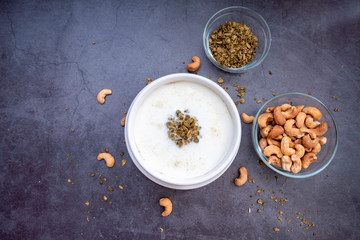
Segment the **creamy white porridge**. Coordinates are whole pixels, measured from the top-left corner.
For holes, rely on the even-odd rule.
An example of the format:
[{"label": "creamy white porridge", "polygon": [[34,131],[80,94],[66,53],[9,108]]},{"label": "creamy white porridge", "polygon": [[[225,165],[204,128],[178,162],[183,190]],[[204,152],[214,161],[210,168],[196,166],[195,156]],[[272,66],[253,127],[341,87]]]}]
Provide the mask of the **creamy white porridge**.
[{"label": "creamy white porridge", "polygon": [[[136,146],[136,150],[140,155],[142,164],[164,175],[176,178],[187,178],[200,176],[208,172],[220,162],[226,154],[230,146],[233,134],[233,122],[227,107],[220,97],[210,89],[200,84],[180,81],[161,86],[148,95],[142,104],[137,113],[134,126],[134,138]],[[168,129],[166,125],[168,118],[175,115],[176,110],[183,111],[188,110],[191,116],[196,117],[198,125],[201,127],[198,143],[192,142],[181,147],[168,137]]]}]

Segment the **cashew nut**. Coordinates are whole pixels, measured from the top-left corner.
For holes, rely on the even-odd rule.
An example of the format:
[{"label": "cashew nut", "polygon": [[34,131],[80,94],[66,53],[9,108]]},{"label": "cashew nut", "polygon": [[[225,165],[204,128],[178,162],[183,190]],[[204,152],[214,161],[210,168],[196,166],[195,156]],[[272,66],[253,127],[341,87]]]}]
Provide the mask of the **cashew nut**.
[{"label": "cashew nut", "polygon": [[274,145],[271,145],[267,146],[264,150],[264,152],[263,152],[265,156],[270,157],[270,156],[275,154],[278,158],[282,158],[283,155],[281,151],[280,147]]},{"label": "cashew nut", "polygon": [[239,172],[240,174],[238,178],[235,178],[234,182],[236,186],[240,186],[246,183],[247,179],[247,169],[245,167],[241,167],[240,169],[239,167]]},{"label": "cashew nut", "polygon": [[166,209],[162,212],[162,216],[165,217],[171,214],[172,210],[172,203],[170,199],[168,198],[161,198],[159,201],[160,206],[162,206]]},{"label": "cashew nut", "polygon": [[265,112],[270,113],[272,113],[274,109],[274,107],[268,107]]},{"label": "cashew nut", "polygon": [[323,135],[327,132],[328,128],[328,126],[326,122],[322,122],[317,128],[311,129],[301,129],[301,131],[306,132],[310,134],[314,135],[314,134],[319,137]]},{"label": "cashew nut", "polygon": [[105,97],[108,95],[112,94],[112,91],[109,89],[104,89],[100,91],[97,96],[97,100],[100,104],[104,104],[105,102]]},{"label": "cashew nut", "polygon": [[243,122],[248,124],[253,122],[255,117],[254,116],[250,116],[245,113],[242,113],[241,115],[241,119]]},{"label": "cashew nut", "polygon": [[115,160],[113,156],[109,153],[99,153],[97,157],[97,160],[102,160],[104,159],[106,163],[107,167],[111,168],[112,167],[114,166],[115,162]]},{"label": "cashew nut", "polygon": [[263,137],[267,137],[272,128],[272,126],[270,125],[266,127],[261,129],[260,131],[260,135]]},{"label": "cashew nut", "polygon": [[281,107],[279,106],[275,107],[275,108],[273,112],[275,121],[276,124],[280,125],[284,125],[286,121],[286,119],[283,115],[281,111]]},{"label": "cashew nut", "polygon": [[273,138],[274,139],[278,137],[279,135],[281,136],[284,132],[284,131],[283,127],[279,125],[275,125],[271,130],[268,135],[269,138]]},{"label": "cashew nut", "polygon": [[275,156],[270,156],[267,160],[268,163],[279,167],[282,167],[280,158],[279,158]]},{"label": "cashew nut", "polygon": [[302,167],[302,162],[300,158],[296,155],[292,155],[291,158],[291,159],[293,163],[291,167],[291,170],[295,175],[296,173],[297,175],[298,171],[299,173]]},{"label": "cashew nut", "polygon": [[312,153],[307,153],[307,155],[306,153],[302,159],[302,168],[307,169],[311,163],[315,162],[317,159],[317,158],[316,154]]},{"label": "cashew nut", "polygon": [[295,146],[297,144],[302,144],[302,140],[303,139],[299,138],[295,140],[294,142]]},{"label": "cashew nut", "polygon": [[298,110],[298,112],[301,112],[304,107],[304,105],[300,105],[296,107]]},{"label": "cashew nut", "polygon": [[273,121],[274,118],[273,113],[264,113],[260,115],[258,119],[258,124],[261,129],[266,127],[267,126],[269,122]]},{"label": "cashew nut", "polygon": [[304,133],[308,133],[309,136],[310,134],[311,139],[315,139],[317,137],[315,133],[312,131],[310,130],[312,129],[305,128],[301,128],[300,131]]},{"label": "cashew nut", "polygon": [[314,121],[313,117],[312,117],[309,115],[307,115],[305,119],[305,124],[307,128],[311,129],[315,128],[320,125],[320,122],[316,121]]},{"label": "cashew nut", "polygon": [[327,142],[327,138],[325,137],[320,137],[319,139],[319,143],[322,145],[326,144]]},{"label": "cashew nut", "polygon": [[305,148],[305,152],[309,153],[310,152],[312,151],[312,148]]},{"label": "cashew nut", "polygon": [[320,110],[314,107],[306,107],[302,109],[303,112],[310,115],[316,120],[320,120],[322,118],[322,114]]},{"label": "cashew nut", "polygon": [[293,137],[300,138],[305,134],[301,132],[298,128],[294,128],[295,121],[294,119],[291,119],[287,120],[284,126],[285,132],[288,136]]},{"label": "cashew nut", "polygon": [[282,112],[282,115],[287,119],[295,118],[296,117],[298,113],[298,109],[296,107],[292,107],[286,111]]},{"label": "cashew nut", "polygon": [[121,126],[124,127],[125,125],[126,120],[126,116],[122,118],[121,122]]},{"label": "cashew nut", "polygon": [[315,154],[318,154],[321,150],[321,144],[319,143],[314,147],[313,148],[311,152]]},{"label": "cashew nut", "polygon": [[290,104],[284,104],[279,107],[281,107],[281,111],[285,111],[292,107]]},{"label": "cashew nut", "polygon": [[266,138],[267,140],[268,145],[274,145],[280,148],[281,147],[281,143],[280,142],[275,140],[271,138]]},{"label": "cashew nut", "polygon": [[296,152],[295,150],[295,155],[299,157],[300,158],[302,158],[303,157],[305,153],[305,149],[303,145],[299,144],[296,144],[295,146]]},{"label": "cashew nut", "polygon": [[268,144],[266,138],[261,138],[259,142],[260,147],[263,152],[264,150],[267,146]]},{"label": "cashew nut", "polygon": [[296,125],[298,129],[299,127],[299,129],[304,127],[304,126],[306,115],[304,112],[299,112],[295,119],[296,121]]},{"label": "cashew nut", "polygon": [[200,58],[196,56],[192,57],[192,59],[193,63],[188,64],[187,66],[187,70],[190,72],[195,72],[200,66]]},{"label": "cashew nut", "polygon": [[319,138],[313,138],[309,135],[311,134],[309,134],[305,135],[302,139],[302,145],[306,148],[311,148],[315,147],[318,143],[319,142]]},{"label": "cashew nut", "polygon": [[284,155],[281,159],[282,167],[283,169],[287,171],[291,171],[292,162],[289,156]]},{"label": "cashew nut", "polygon": [[291,139],[287,136],[285,136],[281,141],[281,152],[285,155],[290,156],[294,154],[295,154],[295,149],[291,148],[290,149],[290,145]]}]

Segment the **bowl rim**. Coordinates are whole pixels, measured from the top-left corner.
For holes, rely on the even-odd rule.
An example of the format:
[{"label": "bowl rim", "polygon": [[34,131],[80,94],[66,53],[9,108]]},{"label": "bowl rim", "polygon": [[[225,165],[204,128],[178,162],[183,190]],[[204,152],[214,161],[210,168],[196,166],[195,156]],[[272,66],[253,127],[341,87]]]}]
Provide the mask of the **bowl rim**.
[{"label": "bowl rim", "polygon": [[[170,188],[177,189],[192,189],[204,186],[214,181],[224,173],[228,169],[235,158],[239,149],[241,140],[241,124],[238,110],[227,92],[214,82],[202,76],[188,73],[176,73],[164,76],[157,79],[142,89],[137,95],[133,101],[128,111],[125,126],[125,140],[127,149],[132,160],[136,166],[144,175],[157,184]],[[203,175],[191,178],[174,178],[158,173],[141,163],[141,158],[137,152],[132,149],[136,149],[133,137],[130,137],[131,128],[133,128],[134,123],[133,119],[136,117],[137,109],[152,91],[163,85],[176,82],[181,82],[183,81],[192,82],[200,84],[215,92],[223,101],[227,107],[232,119],[234,125],[234,129],[231,143],[229,146],[229,150],[221,161],[218,162],[213,169]]]},{"label": "bowl rim", "polygon": [[[204,29],[203,34],[203,45],[205,53],[209,60],[216,66],[224,71],[232,73],[240,73],[250,69],[254,68],[262,63],[265,59],[270,51],[272,39],[271,38],[271,32],[269,27],[266,21],[260,14],[253,10],[249,8],[241,6],[232,6],[221,9],[214,14],[213,14],[207,22]],[[207,46],[208,39],[206,35],[207,30],[212,20],[226,12],[233,9],[242,10],[248,11],[257,17],[265,26],[265,28],[269,35],[269,45],[265,53],[260,60],[255,63],[252,66],[251,63],[247,64],[240,68],[229,68],[222,65],[217,62],[217,61],[210,52],[210,48],[209,50]]]},{"label": "bowl rim", "polygon": [[[257,154],[266,166],[267,166],[274,171],[282,175],[287,177],[300,179],[303,178],[307,178],[315,175],[319,173],[325,169],[332,161],[337,151],[338,145],[338,138],[339,134],[337,125],[334,117],[330,110],[318,99],[310,95],[298,92],[290,92],[286,93],[279,94],[265,102],[260,108],[257,113],[254,120],[252,127],[252,140],[254,148]],[[257,120],[260,115],[264,112],[264,107],[268,104],[277,99],[284,96],[288,96],[290,95],[298,95],[306,97],[311,99],[317,102],[322,105],[329,115],[334,123],[334,127],[336,135],[336,142],[330,158],[322,167],[315,171],[311,173],[303,175],[297,175],[289,172],[285,172],[278,169],[274,167],[266,161],[265,157],[262,153],[257,138],[258,132],[257,134],[258,127]]]}]

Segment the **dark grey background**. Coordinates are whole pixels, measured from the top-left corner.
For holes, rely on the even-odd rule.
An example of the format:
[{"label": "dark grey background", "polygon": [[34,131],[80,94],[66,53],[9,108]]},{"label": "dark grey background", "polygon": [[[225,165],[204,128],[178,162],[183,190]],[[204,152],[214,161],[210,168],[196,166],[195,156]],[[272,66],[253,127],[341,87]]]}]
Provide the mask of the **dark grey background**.
[{"label": "dark grey background", "polygon": [[[0,239],[359,239],[360,181],[359,167],[360,65],[360,11],[359,0],[344,1],[57,1],[0,1]],[[237,100],[234,83],[247,88],[245,104],[237,106],[239,111],[255,114],[260,106],[253,99],[269,100],[274,93],[294,91],[311,93],[331,109],[339,108],[341,112],[334,112],[340,135],[338,152],[329,167],[316,176],[304,180],[287,179],[258,164],[258,158],[251,144],[251,126],[243,124],[240,150],[232,165],[219,179],[205,187],[189,191],[180,191],[164,188],[150,181],[139,172],[127,154],[121,120],[137,93],[145,86],[147,78],[155,79],[168,74],[186,71],[186,65],[195,54],[203,61],[197,74],[213,79],[223,78],[232,99]],[[246,6],[258,12],[268,21],[272,34],[272,46],[267,59],[258,67],[243,74],[229,74],[219,70],[206,59],[202,44],[202,33],[207,20],[218,10],[231,5]],[[240,166],[246,166],[255,184],[249,183],[239,188],[232,183]],[[115,167],[110,169],[96,159],[97,154],[103,151],[106,146],[117,160]],[[158,199],[170,196],[175,208],[170,216],[162,218]],[[104,105],[97,104],[96,95],[102,88],[111,88],[113,92]],[[301,218],[315,225],[306,230],[301,224]],[[289,200],[282,205],[271,200],[271,196]],[[121,168],[120,152],[125,152],[126,165]],[[99,182],[99,174],[108,179],[102,186]],[[260,207],[256,202],[259,198],[267,203]],[[264,190],[261,196],[255,195],[259,187]],[[279,210],[283,211],[282,222],[278,221]],[[116,189],[111,194],[107,189],[108,185]],[[107,202],[101,201],[105,194],[108,198]],[[272,231],[277,226],[280,232]]]}]

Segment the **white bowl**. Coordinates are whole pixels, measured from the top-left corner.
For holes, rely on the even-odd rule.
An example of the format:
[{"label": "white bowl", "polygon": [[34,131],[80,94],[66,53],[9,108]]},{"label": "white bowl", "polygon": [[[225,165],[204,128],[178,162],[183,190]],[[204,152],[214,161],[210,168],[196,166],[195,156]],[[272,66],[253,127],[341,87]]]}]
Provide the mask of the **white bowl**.
[{"label": "white bowl", "polygon": [[[225,90],[212,81],[199,75],[184,73],[179,74],[173,74],[162,77],[154,81],[143,89],[136,97],[133,101],[128,111],[125,127],[125,133],[126,145],[130,156],[137,168],[147,177],[154,182],[165,187],[176,189],[192,189],[204,186],[212,182],[222,175],[226,171],[233,161],[239,149],[241,138],[241,124],[238,111],[233,101]],[[232,122],[232,138],[225,155],[217,161],[216,165],[209,171],[201,175],[193,177],[174,177],[159,173],[150,166],[144,163],[144,157],[140,154],[137,146],[135,142],[135,136],[134,132],[136,119],[139,109],[153,91],[164,85],[177,82],[183,82],[196,83],[205,86],[218,96],[223,101],[227,108]]]}]

